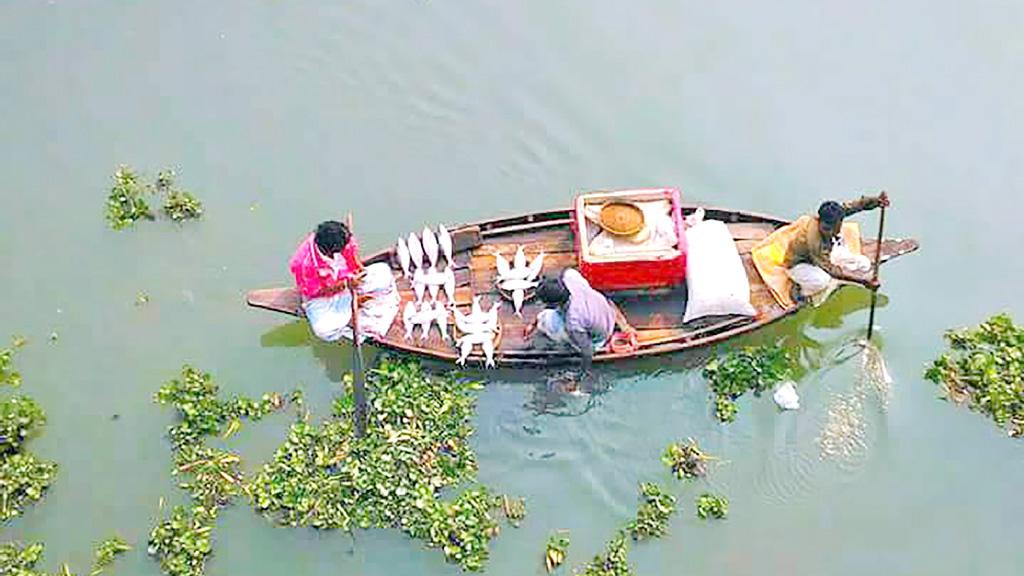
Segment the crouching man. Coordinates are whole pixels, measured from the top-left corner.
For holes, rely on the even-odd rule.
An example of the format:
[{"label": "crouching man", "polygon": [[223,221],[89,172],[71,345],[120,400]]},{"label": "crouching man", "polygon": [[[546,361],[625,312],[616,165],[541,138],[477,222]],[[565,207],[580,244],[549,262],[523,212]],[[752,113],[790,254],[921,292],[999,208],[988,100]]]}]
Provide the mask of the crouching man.
[{"label": "crouching man", "polygon": [[536,295],[546,308],[539,313],[535,321],[527,330],[527,335],[536,349],[554,346],[568,346],[580,354],[583,376],[589,376],[594,354],[608,345],[617,326],[625,333],[633,333],[632,329],[618,308],[605,296],[593,288],[576,269],[565,269],[560,277],[548,278],[542,281],[536,290]]}]

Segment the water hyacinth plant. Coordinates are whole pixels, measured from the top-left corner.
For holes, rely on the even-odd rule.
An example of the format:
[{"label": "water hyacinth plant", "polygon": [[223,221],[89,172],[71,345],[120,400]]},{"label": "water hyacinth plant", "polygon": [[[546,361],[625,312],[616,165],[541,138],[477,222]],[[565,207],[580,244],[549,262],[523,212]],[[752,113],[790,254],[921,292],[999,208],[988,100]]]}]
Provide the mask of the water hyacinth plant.
[{"label": "water hyacinth plant", "polygon": [[21,374],[14,369],[13,359],[16,351],[25,344],[25,339],[20,337],[13,337],[11,347],[0,349],[0,385],[13,387],[17,387],[21,385],[22,379]]},{"label": "water hyacinth plant", "polygon": [[[33,543],[24,546],[13,542],[0,544],[0,575],[9,576],[51,576],[45,572],[37,571],[34,566],[42,559],[45,547],[42,543]],[[131,548],[117,537],[106,540],[100,544],[96,551],[96,560],[90,576],[95,576],[99,574],[113,562],[116,556]],[[63,564],[55,576],[74,576],[67,564]]]},{"label": "water hyacinth plant", "polygon": [[627,524],[626,529],[634,541],[655,537],[660,537],[667,533],[668,520],[675,510],[676,498],[665,492],[659,485],[644,482],[640,487],[641,496],[644,502],[638,510],[636,518]]},{"label": "water hyacinth plant", "polygon": [[728,513],[728,500],[724,497],[719,496],[708,493],[704,493],[699,496],[696,502],[696,511],[698,517],[702,519],[724,519]]},{"label": "water hyacinth plant", "polygon": [[180,189],[175,186],[176,173],[172,170],[162,170],[152,184],[146,182],[130,167],[122,166],[115,172],[114,185],[108,196],[106,207],[106,219],[113,230],[120,230],[133,226],[138,220],[155,220],[154,215],[146,200],[146,196],[159,195],[164,197],[162,209],[164,215],[176,222],[200,218],[203,213],[202,203],[191,193]]},{"label": "water hyacinth plant", "polygon": [[1009,435],[1017,437],[1024,435],[1024,328],[1015,325],[1011,317],[1005,314],[997,314],[973,329],[949,330],[944,336],[950,348],[932,363],[925,373],[925,378],[943,387],[946,398],[987,415],[1000,427],[1006,429]]},{"label": "water hyacinth plant", "polygon": [[121,230],[131,226],[140,220],[153,220],[154,216],[145,198],[152,193],[151,187],[142,182],[134,170],[127,166],[122,165],[116,171],[114,177],[114,184],[108,196],[106,206],[106,219],[113,230]]},{"label": "water hyacinth plant", "polygon": [[132,549],[131,547],[119,537],[114,536],[100,543],[95,552],[95,558],[93,567],[89,576],[96,576],[101,573],[115,561],[116,557]]},{"label": "water hyacinth plant", "polygon": [[730,352],[721,357],[710,360],[703,369],[703,374],[714,397],[716,417],[722,422],[734,421],[737,410],[735,400],[748,391],[752,391],[756,396],[776,383],[789,377],[792,370],[792,360],[783,348],[776,346],[758,346]]},{"label": "water hyacinth plant", "polygon": [[164,196],[163,211],[167,217],[176,222],[202,217],[203,209],[202,203],[191,193],[174,187],[174,182],[176,175],[173,170],[164,170],[158,174],[155,184],[156,191]]},{"label": "water hyacinth plant", "polygon": [[677,442],[669,444],[662,456],[662,462],[671,469],[674,476],[680,480],[704,477],[708,471],[708,462],[716,459],[702,452],[694,438],[688,438],[686,442]]},{"label": "water hyacinth plant", "polygon": [[11,454],[20,450],[24,442],[44,425],[46,421],[45,413],[32,398],[24,395],[17,395],[0,401],[0,454]]},{"label": "water hyacinth plant", "polygon": [[493,496],[484,486],[470,486],[448,501],[440,498],[443,489],[476,480],[477,462],[469,444],[477,383],[449,377],[427,376],[414,361],[385,358],[368,376],[369,408],[366,436],[356,439],[351,428],[353,405],[350,387],[335,403],[335,415],[316,425],[301,420],[293,424],[288,439],[250,484],[254,506],[275,523],[291,526],[310,526],[321,529],[397,528],[433,547],[441,549],[449,561],[458,563],[465,570],[481,570],[488,557],[488,541],[500,532],[495,517],[496,508],[505,511],[507,519],[519,521],[523,511],[513,498]]},{"label": "water hyacinth plant", "polygon": [[546,570],[550,573],[560,566],[565,560],[570,543],[568,532],[563,529],[549,536],[546,546],[544,560]]},{"label": "water hyacinth plant", "polygon": [[604,552],[597,555],[583,568],[582,576],[632,576],[636,574],[628,563],[628,545],[626,535],[622,530],[608,543]]},{"label": "water hyacinth plant", "polygon": [[173,405],[178,411],[180,420],[169,428],[168,435],[172,443],[175,466],[173,474],[183,476],[180,487],[189,492],[193,504],[190,510],[180,506],[173,510],[170,517],[156,526],[150,534],[148,553],[158,559],[164,572],[172,576],[199,576],[204,573],[206,560],[213,550],[211,536],[219,507],[230,505],[236,496],[249,492],[240,467],[240,459],[236,454],[206,446],[205,439],[239,428],[241,418],[257,420],[284,406],[284,398],[278,394],[265,394],[258,400],[238,395],[224,401],[219,398],[219,388],[210,375],[185,364],[178,378],[173,379],[159,389],[155,396],[157,403]]},{"label": "water hyacinth plant", "polygon": [[44,492],[55,480],[58,467],[56,463],[41,460],[30,453],[19,452],[0,456],[0,521],[6,521],[20,515],[26,505],[41,500]]}]

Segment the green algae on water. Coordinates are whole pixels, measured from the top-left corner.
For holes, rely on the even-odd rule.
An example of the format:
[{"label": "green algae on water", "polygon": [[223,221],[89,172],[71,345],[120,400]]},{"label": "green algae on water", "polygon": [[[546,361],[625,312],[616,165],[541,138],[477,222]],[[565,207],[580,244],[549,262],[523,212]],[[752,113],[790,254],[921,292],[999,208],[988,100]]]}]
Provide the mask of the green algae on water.
[{"label": "green algae on water", "polygon": [[609,541],[604,551],[596,555],[583,569],[582,576],[634,576],[635,573],[628,562],[628,544],[626,534],[620,530],[613,539]]},{"label": "green algae on water", "polygon": [[774,384],[789,377],[792,370],[792,361],[784,349],[778,346],[757,346],[729,352],[721,357],[710,360],[703,369],[703,375],[708,381],[710,389],[714,397],[716,417],[722,422],[730,422],[734,420],[737,412],[736,400],[748,391],[752,391],[756,397]]},{"label": "green algae on water", "polygon": [[164,202],[162,208],[163,212],[167,217],[176,222],[200,218],[203,213],[203,205],[194,195],[189,192],[175,187],[176,173],[172,170],[164,170],[158,174],[155,184],[156,191],[164,196]]},{"label": "green algae on water", "polygon": [[989,416],[1000,428],[1004,428],[1010,436],[1024,436],[1024,328],[1017,326],[1008,314],[997,314],[976,327],[947,331],[944,337],[951,349],[937,358],[925,372],[925,378],[943,387],[946,398]]}]

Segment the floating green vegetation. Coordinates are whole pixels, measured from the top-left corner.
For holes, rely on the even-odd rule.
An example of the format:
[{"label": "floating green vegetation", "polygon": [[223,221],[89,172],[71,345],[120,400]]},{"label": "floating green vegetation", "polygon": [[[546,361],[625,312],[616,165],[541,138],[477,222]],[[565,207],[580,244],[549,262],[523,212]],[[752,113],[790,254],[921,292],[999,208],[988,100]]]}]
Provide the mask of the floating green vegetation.
[{"label": "floating green vegetation", "polygon": [[724,519],[728,513],[728,500],[724,497],[719,496],[708,493],[704,493],[699,496],[696,502],[696,506],[697,516],[702,519]]},{"label": "floating green vegetation", "polygon": [[39,460],[36,456],[30,453],[19,452],[0,456],[0,521],[6,521],[20,515],[27,504],[41,500],[44,492],[55,480],[58,467],[56,463]]},{"label": "floating green vegetation", "polygon": [[26,342],[24,338],[15,336],[10,347],[0,349],[0,385],[15,387],[21,386],[22,381],[21,373],[14,369],[13,361],[14,355],[18,349],[22,347]]},{"label": "floating green vegetation", "polygon": [[132,549],[131,547],[119,537],[115,536],[100,543],[95,553],[95,558],[93,568],[90,573],[90,576],[95,576],[101,573],[115,561],[116,557]]},{"label": "floating green vegetation", "polygon": [[176,506],[172,511],[171,517],[154,528],[149,539],[148,553],[159,559],[161,569],[167,574],[174,576],[203,575],[206,560],[212,552],[211,534],[216,520],[216,510],[197,505],[188,511],[184,506]]},{"label": "floating green vegetation", "polygon": [[164,572],[172,576],[199,576],[203,574],[206,559],[212,552],[211,534],[219,507],[231,504],[235,496],[248,492],[240,466],[240,459],[236,454],[206,446],[206,438],[239,429],[241,418],[257,420],[284,406],[284,399],[278,394],[265,394],[258,400],[237,395],[225,401],[218,398],[219,388],[210,375],[185,364],[179,377],[172,380],[159,389],[155,396],[156,402],[176,406],[181,420],[167,430],[174,452],[175,474],[183,477],[180,487],[189,492],[193,504],[191,509],[181,506],[174,508],[169,519],[164,520],[151,531],[148,552],[158,559]]},{"label": "floating green vegetation", "polygon": [[44,491],[54,482],[57,470],[56,463],[40,460],[30,453],[24,452],[24,443],[40,429],[46,422],[45,414],[32,398],[20,394],[0,401],[0,521],[6,521],[20,515],[25,505],[41,500]]},{"label": "floating green vegetation", "polygon": [[[19,576],[50,576],[46,573],[35,570],[36,564],[42,559],[44,548],[43,543],[34,543],[24,546],[13,542],[0,545],[0,575]],[[90,576],[95,576],[99,574],[112,564],[117,556],[131,548],[120,539],[115,537],[101,543],[97,549],[95,555],[96,559]],[[67,564],[63,564],[55,576],[74,576]]]},{"label": "floating green vegetation", "polygon": [[560,530],[549,536],[546,546],[544,560],[546,570],[550,573],[560,566],[565,560],[570,543],[568,535],[568,531]]},{"label": "floating green vegetation", "polygon": [[662,462],[671,469],[672,473],[679,479],[694,479],[706,476],[708,469],[708,462],[716,459],[715,457],[708,455],[701,451],[696,441],[692,438],[688,438],[686,442],[677,442],[669,444],[662,457]]},{"label": "floating green vegetation", "polygon": [[748,391],[752,391],[756,396],[776,383],[788,377],[792,368],[792,362],[785,350],[777,346],[758,346],[730,352],[721,357],[712,359],[705,365],[703,373],[715,398],[715,407],[716,415],[721,422],[730,422],[734,420],[738,409],[734,401]]},{"label": "floating green vegetation", "polygon": [[163,194],[165,198],[162,209],[167,217],[176,222],[181,222],[185,220],[200,218],[203,212],[202,203],[193,195],[189,192],[175,188],[174,184],[175,174],[172,170],[165,170],[158,174],[155,184],[156,191]]},{"label": "floating green vegetation", "polygon": [[655,537],[660,537],[667,533],[668,521],[675,510],[676,498],[666,492],[658,485],[646,482],[641,484],[640,491],[644,502],[638,510],[636,518],[627,524],[626,529],[634,541]]},{"label": "floating green vegetation", "polygon": [[514,527],[519,527],[519,523],[525,518],[526,512],[525,500],[521,498],[515,498],[504,495],[496,497],[495,503],[495,507],[501,509],[508,523]]},{"label": "floating green vegetation", "polygon": [[353,407],[351,389],[335,401],[335,415],[316,426],[302,420],[293,424],[288,439],[250,484],[252,499],[257,509],[275,522],[290,526],[310,526],[321,529],[385,528],[394,527],[443,551],[448,560],[470,571],[482,569],[488,557],[488,541],[500,532],[492,510],[503,509],[508,520],[518,522],[523,512],[513,499],[492,496],[485,487],[470,486],[450,501],[440,500],[441,489],[476,479],[477,462],[467,440],[472,433],[471,420],[478,383],[447,377],[426,376],[416,362],[386,359],[368,374],[369,407],[367,433],[363,438],[355,439],[351,426]]},{"label": "floating green vegetation", "polygon": [[155,216],[146,200],[147,196],[160,195],[164,197],[163,212],[167,217],[176,222],[199,218],[203,212],[202,204],[194,195],[175,186],[175,174],[173,170],[160,171],[152,184],[143,181],[133,169],[127,166],[121,166],[115,173],[113,186],[107,200],[107,220],[113,230],[120,230],[133,226],[138,220],[154,220]]},{"label": "floating green vegetation", "polygon": [[108,197],[106,207],[106,217],[109,224],[114,230],[120,230],[132,226],[139,220],[153,220],[154,216],[145,198],[152,193],[151,187],[142,182],[134,170],[127,166],[121,166],[115,173],[113,186]]},{"label": "floating green vegetation", "polygon": [[628,563],[628,546],[626,534],[620,530],[613,539],[608,543],[604,552],[597,555],[583,568],[582,576],[634,576],[634,572]]},{"label": "floating green vegetation", "polygon": [[999,427],[1006,429],[1010,436],[1024,436],[1024,328],[1017,326],[1008,314],[997,314],[973,329],[949,330],[944,336],[951,350],[943,354],[925,371],[925,378],[943,386],[947,398],[955,402],[965,404],[972,409],[988,415]]}]

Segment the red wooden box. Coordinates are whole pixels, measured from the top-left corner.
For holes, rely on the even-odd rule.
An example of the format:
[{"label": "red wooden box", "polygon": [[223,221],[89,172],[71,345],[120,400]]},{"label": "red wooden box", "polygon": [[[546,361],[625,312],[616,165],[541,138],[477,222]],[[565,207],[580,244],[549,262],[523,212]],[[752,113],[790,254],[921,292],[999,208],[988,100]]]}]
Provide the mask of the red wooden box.
[{"label": "red wooden box", "polygon": [[[686,246],[679,190],[672,188],[658,188],[586,193],[576,197],[573,213],[573,228],[580,272],[596,290],[623,290],[643,288],[665,288],[684,283],[686,268]],[[595,222],[588,220],[585,211],[587,206],[598,205],[610,200],[641,202],[660,200],[668,200],[678,242],[674,248],[652,251],[617,252],[613,254],[600,256],[591,252],[589,230],[598,226]]]}]

